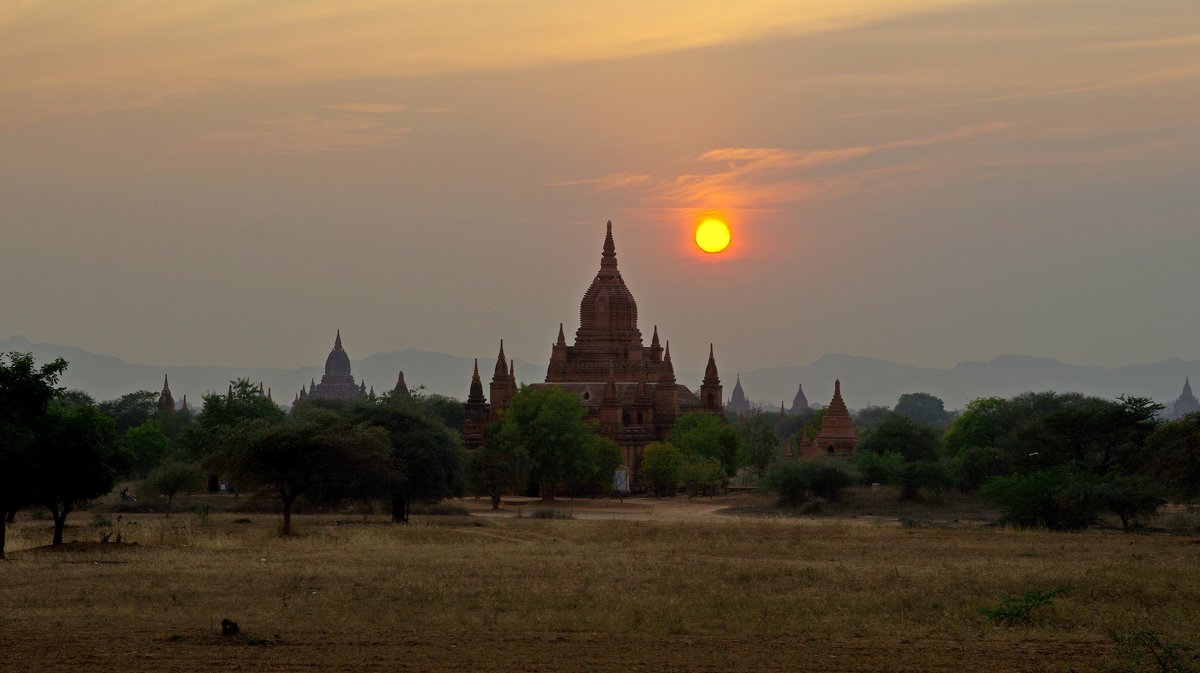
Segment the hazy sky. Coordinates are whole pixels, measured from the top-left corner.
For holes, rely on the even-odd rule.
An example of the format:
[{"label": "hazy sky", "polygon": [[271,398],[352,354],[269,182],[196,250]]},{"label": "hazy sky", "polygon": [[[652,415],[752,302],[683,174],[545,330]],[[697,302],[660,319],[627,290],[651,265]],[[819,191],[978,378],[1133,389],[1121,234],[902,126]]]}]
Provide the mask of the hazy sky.
[{"label": "hazy sky", "polygon": [[[1182,1],[693,0],[346,2],[195,0],[189,2],[0,2],[0,335],[69,344],[149,364],[320,365],[338,327],[353,357],[408,347],[491,357],[501,336],[511,356],[544,362],[561,320],[570,334],[578,325],[578,302],[598,267],[605,220],[612,219],[622,273],[637,299],[644,333],[657,323],[682,370],[699,371],[711,340],[723,374],[778,364],[802,364],[830,351],[935,366],[1017,352],[1103,366],[1200,356],[1200,4]],[[705,257],[690,241],[696,218],[709,210],[726,214],[735,240],[725,254]]]}]

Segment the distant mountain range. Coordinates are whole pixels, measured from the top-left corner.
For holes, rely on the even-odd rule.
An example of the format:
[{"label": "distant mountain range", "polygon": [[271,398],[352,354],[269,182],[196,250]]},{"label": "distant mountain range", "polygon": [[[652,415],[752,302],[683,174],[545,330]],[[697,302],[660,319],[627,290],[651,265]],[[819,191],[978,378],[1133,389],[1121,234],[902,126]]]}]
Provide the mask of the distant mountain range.
[{"label": "distant mountain range", "polygon": [[[1049,358],[1008,355],[989,360],[965,362],[949,368],[923,368],[864,357],[828,354],[807,365],[764,368],[741,373],[741,383],[748,398],[768,409],[777,409],[781,400],[790,407],[798,385],[802,384],[810,404],[826,404],[832,395],[834,379],[841,378],[843,396],[850,407],[892,406],[903,392],[928,392],[943,399],[948,409],[960,408],[973,398],[992,395],[1007,397],[1031,390],[1071,391],[1111,398],[1124,394],[1143,396],[1168,404],[1179,395],[1185,376],[1200,375],[1200,362],[1174,359],[1147,365],[1130,365],[1113,368],[1072,365]],[[205,366],[169,367],[129,363],[116,357],[93,353],[79,348],[31,342],[17,335],[0,342],[0,351],[32,352],[39,362],[61,356],[71,363],[61,384],[84,390],[100,401],[138,390],[160,390],[164,373],[170,376],[172,390],[177,400],[186,394],[190,405],[197,407],[204,391],[224,391],[231,379],[243,377],[272,389],[275,401],[289,405],[301,386],[321,378],[324,363],[294,369]],[[353,375],[381,393],[394,387],[399,370],[404,370],[407,386],[462,399],[467,395],[474,358],[408,349],[352,360]],[[516,360],[519,381],[533,383],[544,379],[546,364]],[[480,359],[480,372],[486,388],[494,366],[494,356]],[[699,385],[699,373],[678,372],[678,381],[692,387]],[[727,398],[734,387],[736,373],[725,370],[721,374]]]}]

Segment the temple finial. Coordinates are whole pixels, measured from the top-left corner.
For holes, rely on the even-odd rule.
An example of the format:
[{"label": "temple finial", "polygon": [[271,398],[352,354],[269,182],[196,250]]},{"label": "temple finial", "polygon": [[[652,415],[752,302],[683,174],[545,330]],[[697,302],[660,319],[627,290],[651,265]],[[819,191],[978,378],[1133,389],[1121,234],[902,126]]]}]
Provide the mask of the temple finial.
[{"label": "temple finial", "polygon": [[659,347],[660,343],[659,335],[658,334],[657,325],[654,325],[652,339],[652,344],[651,342],[652,347]]},{"label": "temple finial", "polygon": [[603,248],[601,267],[601,271],[615,271],[617,267],[615,248],[612,232],[612,224],[610,219],[606,227],[606,235]]},{"label": "temple finial", "polygon": [[336,335],[334,347],[335,350],[341,350],[343,349],[342,345],[342,341],[340,335],[340,328],[339,328]]},{"label": "temple finial", "polygon": [[563,327],[563,323],[560,322],[560,326],[556,346],[565,346],[565,336]]}]

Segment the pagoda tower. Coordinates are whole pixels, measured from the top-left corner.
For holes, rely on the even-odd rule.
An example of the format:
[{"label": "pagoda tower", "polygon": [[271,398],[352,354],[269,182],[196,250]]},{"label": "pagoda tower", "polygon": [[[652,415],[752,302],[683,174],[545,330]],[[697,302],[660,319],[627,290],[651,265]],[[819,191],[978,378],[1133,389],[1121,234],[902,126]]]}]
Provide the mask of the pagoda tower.
[{"label": "pagoda tower", "polygon": [[746,398],[740,382],[740,373],[738,373],[735,386],[731,394],[731,398],[725,406],[726,412],[733,414],[744,415],[752,407]]},{"label": "pagoda tower", "polygon": [[821,427],[812,443],[800,454],[804,458],[814,458],[824,456],[848,457],[853,455],[857,441],[857,435],[850,415],[841,395],[840,380],[836,380],[834,396],[824,414]]},{"label": "pagoda tower", "polygon": [[306,396],[302,391],[300,399],[331,399],[351,402],[365,397],[367,392],[365,387],[365,383],[361,386],[356,384],[351,372],[351,366],[349,357],[343,347],[339,329],[336,335],[333,348],[327,357],[325,365],[325,372],[320,383],[312,382]]},{"label": "pagoda tower", "polygon": [[164,374],[164,381],[162,390],[157,404],[159,411],[173,412],[176,410],[175,403],[169,386],[167,374]]},{"label": "pagoda tower", "polygon": [[793,400],[792,405],[788,412],[791,415],[798,415],[809,412],[811,409],[810,405],[804,393],[802,384],[800,384],[797,392]]},{"label": "pagoda tower", "polygon": [[1181,395],[1176,400],[1171,406],[1168,415],[1168,420],[1175,420],[1180,419],[1189,414],[1200,412],[1200,403],[1195,396],[1192,391],[1189,378],[1185,377],[1185,381]]}]

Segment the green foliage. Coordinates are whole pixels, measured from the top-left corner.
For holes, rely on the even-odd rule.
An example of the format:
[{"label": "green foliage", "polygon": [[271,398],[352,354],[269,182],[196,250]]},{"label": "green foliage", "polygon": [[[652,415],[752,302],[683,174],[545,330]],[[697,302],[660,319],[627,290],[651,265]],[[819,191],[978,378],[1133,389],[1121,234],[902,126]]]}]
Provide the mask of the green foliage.
[{"label": "green foliage", "polygon": [[752,410],[734,420],[733,427],[745,449],[747,464],[758,476],[762,476],[779,454],[779,443],[775,430],[780,419],[778,414]]},{"label": "green foliage", "polygon": [[477,495],[486,495],[490,497],[493,509],[499,509],[500,499],[503,494],[516,492],[522,489],[528,481],[529,469],[529,455],[519,444],[514,432],[500,432],[502,425],[495,422],[486,428],[483,446],[468,456],[467,463],[468,484],[471,492]]},{"label": "green foliage", "polygon": [[[887,406],[870,406],[855,411],[853,415],[853,423],[856,428],[865,429],[873,428],[881,423],[892,413]],[[810,437],[814,436],[820,425],[810,430]]]},{"label": "green foliage", "polygon": [[1200,414],[1192,414],[1183,418],[1163,425],[1155,430],[1147,439],[1144,445],[1144,453],[1147,459],[1145,472],[1170,495],[1183,500],[1194,501],[1200,494]]},{"label": "green foliage", "polygon": [[353,426],[346,418],[325,410],[315,409],[273,424],[263,419],[239,424],[234,432],[224,436],[216,454],[216,462],[231,474],[239,485],[259,488],[278,497],[282,503],[284,519],[281,533],[291,533],[291,512],[295,500],[302,495],[308,500],[331,503],[350,497],[367,497],[385,494],[396,477],[391,465],[391,447],[386,429],[362,424]]},{"label": "green foliage", "polygon": [[155,493],[167,498],[166,516],[170,516],[174,497],[180,492],[200,490],[204,485],[205,473],[197,464],[176,459],[166,461],[149,474],[147,481],[149,488]]},{"label": "green foliage", "polygon": [[149,420],[136,427],[129,429],[121,439],[122,447],[129,457],[134,473],[140,478],[145,479],[153,468],[159,465],[167,456],[170,450],[170,442],[162,428],[162,423],[157,420]]},{"label": "green foliage", "polygon": [[141,390],[123,395],[117,399],[101,402],[98,406],[100,410],[114,421],[117,433],[122,436],[128,431],[145,423],[154,417],[158,410],[159,393],[147,390]]},{"label": "green foliage", "polygon": [[923,490],[932,493],[934,497],[940,499],[944,491],[952,487],[954,483],[950,471],[945,464],[939,461],[922,461],[906,462],[901,466],[898,477],[898,481],[901,487],[901,498],[908,500],[916,499]]},{"label": "green foliage", "polygon": [[464,426],[465,410],[462,401],[448,396],[430,393],[412,393],[412,398],[432,416],[438,419],[448,428],[456,431]]},{"label": "green foliage", "polygon": [[744,446],[734,429],[720,417],[707,413],[700,412],[686,414],[678,419],[667,440],[677,447],[686,455],[696,455],[717,460],[722,466],[727,477],[731,477],[744,462]]},{"label": "green foliage", "polygon": [[1142,477],[1117,474],[1110,474],[1105,476],[1100,486],[1100,494],[1106,510],[1116,515],[1121,521],[1123,530],[1128,532],[1131,526],[1140,520],[1152,517],[1165,502],[1158,494],[1157,490]]},{"label": "green foliage", "polygon": [[991,622],[1005,626],[1033,626],[1043,624],[1047,618],[1047,613],[1053,608],[1053,599],[1069,592],[1071,587],[1060,586],[1052,589],[1031,588],[1018,595],[1010,595],[1002,599],[1000,605],[994,608],[981,608],[980,612]]},{"label": "green foliage", "polygon": [[500,424],[499,432],[530,456],[530,478],[535,480],[544,499],[552,499],[554,487],[559,483],[578,484],[594,483],[607,460],[600,451],[608,452],[607,446],[594,436],[594,424],[584,421],[585,410],[577,396],[554,387],[523,388],[514,397]]},{"label": "green foliage", "polygon": [[976,492],[988,479],[1005,476],[1011,473],[1012,469],[1011,463],[1005,453],[993,447],[971,447],[958,454],[952,462],[952,467],[955,478],[960,488],[965,492],[971,493]]},{"label": "green foliage", "polygon": [[1098,477],[1069,466],[1058,467],[1028,474],[1019,474],[992,479],[980,491],[981,495],[1004,508],[1004,520],[1009,524],[1021,527],[1043,526],[1055,530],[1077,530],[1085,528],[1093,523],[1106,504]]},{"label": "green foliage", "polygon": [[843,490],[855,481],[855,476],[845,462],[837,459],[820,459],[796,462],[792,461],[780,461],[768,471],[766,481],[769,489],[778,495],[781,505],[798,506],[814,497],[818,497],[828,501],[838,500]]},{"label": "green foliage", "polygon": [[892,412],[875,427],[867,432],[857,447],[859,451],[870,452],[882,455],[893,454],[901,455],[907,461],[927,461],[937,459],[939,442],[936,432],[931,428],[921,425],[898,413]]},{"label": "green foliage", "polygon": [[382,429],[390,445],[389,460],[391,468],[403,482],[404,499],[432,502],[459,495],[463,492],[466,477],[458,433],[447,427],[419,401],[387,398],[375,401],[363,401],[344,408],[341,413],[354,425],[361,424]]},{"label": "green foliage", "polygon": [[622,463],[620,448],[612,439],[593,434],[591,441],[590,448],[594,456],[595,465],[593,471],[586,481],[575,484],[577,488],[586,488],[589,492],[602,491],[607,492],[612,490],[615,471]]},{"label": "green foliage", "polygon": [[927,426],[938,425],[949,422],[951,414],[945,410],[944,403],[941,399],[928,393],[919,392],[901,395],[893,412],[904,416],[916,423]]},{"label": "green foliage", "polygon": [[1200,668],[1194,647],[1183,643],[1165,641],[1162,635],[1151,629],[1144,628],[1126,632],[1113,632],[1111,636],[1115,646],[1106,658],[1104,667],[1100,669],[1106,673],[1196,673]]},{"label": "green foliage", "polygon": [[679,480],[684,483],[690,497],[694,497],[701,494],[711,494],[726,483],[728,479],[721,463],[714,459],[692,454],[683,456],[683,461],[679,473]]},{"label": "green foliage", "polygon": [[[68,363],[60,358],[38,367],[31,354],[11,352],[0,356],[0,519],[22,507],[36,502],[37,494],[31,477],[44,461],[36,450],[37,436],[46,424],[49,404],[56,392],[55,386]],[[5,525],[0,520],[0,559],[4,559]]]},{"label": "green foliage", "polygon": [[852,459],[855,469],[859,473],[864,484],[891,484],[898,483],[901,470],[904,464],[903,456],[897,453],[890,453],[882,455],[869,451],[857,450]]},{"label": "green foliage", "polygon": [[213,393],[204,395],[202,409],[184,435],[184,442],[194,458],[203,461],[209,458],[228,434],[236,432],[241,424],[258,421],[269,424],[280,422],[286,417],[284,411],[259,392],[259,388],[244,377],[231,382],[229,391],[225,394]]},{"label": "green foliage", "polygon": [[38,503],[50,510],[55,523],[54,544],[61,544],[66,516],[82,503],[111,491],[118,475],[128,467],[127,458],[119,448],[113,422],[93,406],[55,406],[51,405],[35,441],[36,459],[28,476]]},{"label": "green foliage", "polygon": [[681,472],[684,462],[684,454],[671,443],[656,442],[647,445],[644,450],[641,465],[641,477],[653,487],[656,498],[665,495],[674,495],[676,487],[681,478]]},{"label": "green foliage", "polygon": [[530,517],[537,519],[566,520],[570,520],[575,518],[572,512],[568,510],[549,508],[534,509],[530,513]]}]

